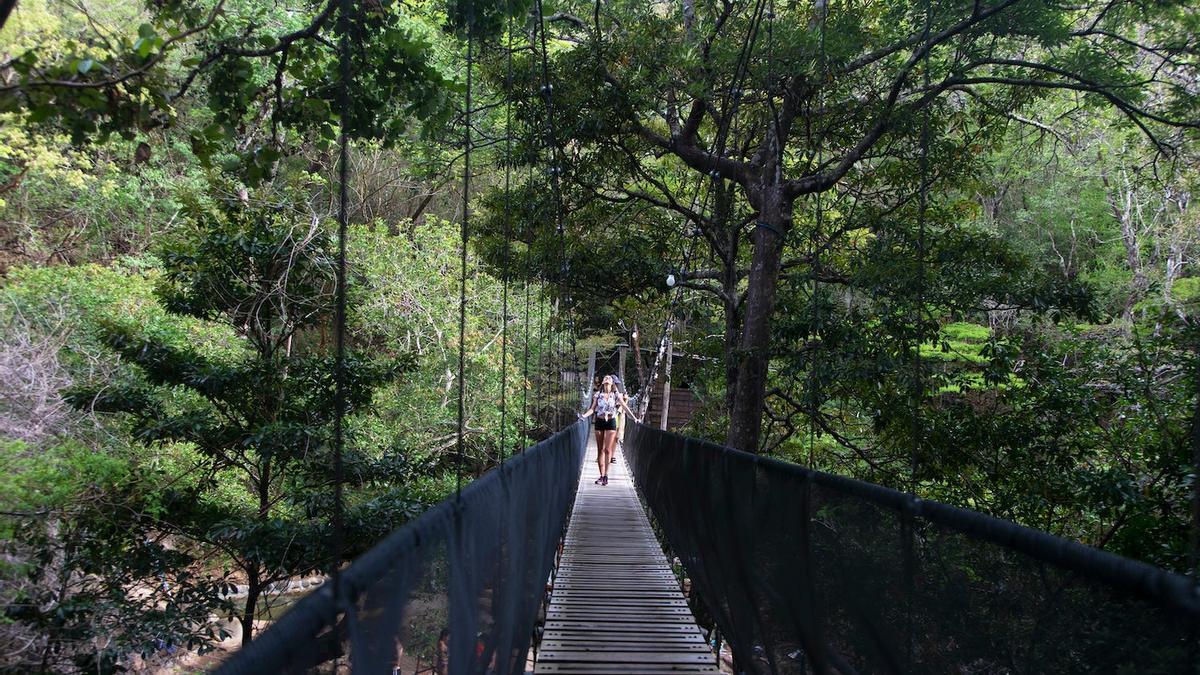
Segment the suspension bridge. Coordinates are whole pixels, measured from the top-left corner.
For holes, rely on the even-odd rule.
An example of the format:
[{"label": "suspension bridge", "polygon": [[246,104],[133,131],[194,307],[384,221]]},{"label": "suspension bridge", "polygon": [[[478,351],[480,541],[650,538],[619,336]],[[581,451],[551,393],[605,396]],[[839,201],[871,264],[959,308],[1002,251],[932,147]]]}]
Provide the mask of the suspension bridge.
[{"label": "suspension bridge", "polygon": [[[472,674],[559,673],[710,673],[728,669],[718,655],[728,650],[736,673],[1034,673],[1121,672],[1200,673],[1200,591],[1192,580],[1005,521],[885,488],[638,425],[631,425],[610,485],[596,485],[586,457],[588,430],[580,421],[514,456],[386,538],[304,599],[217,671],[222,674],[316,672]],[[556,137],[543,8],[537,0],[534,35],[541,73],[545,158],[555,231],[562,237],[564,209],[559,181],[566,160]],[[459,331],[464,334],[472,167],[472,20],[468,1],[461,273]],[[343,129],[340,147],[340,209],[336,380],[340,397],[345,379],[345,270],[347,137]],[[918,264],[923,264],[929,137],[927,111],[921,125]],[[463,458],[464,339],[459,340],[457,457]],[[343,31],[341,113],[346,120],[351,70]],[[734,93],[713,153],[720,157],[741,96]],[[739,56],[732,92],[740,93],[753,41],[748,37]],[[334,438],[336,485],[341,485],[342,418],[338,415]],[[508,315],[510,250],[505,230],[503,313]],[[505,167],[511,166],[511,109],[506,120]],[[702,174],[691,206],[707,209]],[[774,16],[759,2],[750,36],[763,16]],[[815,219],[820,234],[823,210],[817,192]],[[686,269],[696,238],[693,232],[682,263]],[[668,313],[674,314],[681,290],[675,287]],[[504,172],[506,223],[510,172]],[[820,68],[826,68],[822,20]],[[512,80],[510,27],[508,83]],[[343,17],[354,10],[342,0]],[[769,222],[756,224],[781,235]]]},{"label": "suspension bridge", "polygon": [[[221,673],[313,672],[339,665],[356,673],[717,673],[716,642],[729,646],[738,673],[978,672],[1199,672],[1200,596],[1190,579],[984,515],[918,499],[910,495],[641,426],[631,428],[608,486],[594,485],[595,466],[584,462],[587,428],[579,422],[508,461],[400,530],[341,572],[337,591],[329,584],[307,597],[217,671]],[[648,516],[658,525],[670,553],[664,554]]]}]

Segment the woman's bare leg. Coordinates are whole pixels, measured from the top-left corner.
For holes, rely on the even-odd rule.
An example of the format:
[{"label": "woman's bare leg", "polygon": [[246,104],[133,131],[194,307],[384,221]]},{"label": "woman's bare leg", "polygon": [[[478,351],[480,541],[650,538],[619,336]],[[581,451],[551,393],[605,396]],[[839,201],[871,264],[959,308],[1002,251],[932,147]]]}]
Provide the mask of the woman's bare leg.
[{"label": "woman's bare leg", "polygon": [[608,468],[611,463],[613,456],[613,450],[615,445],[616,435],[616,431],[610,431],[605,431],[605,454],[604,452],[605,465],[602,472],[605,477],[608,473]]},{"label": "woman's bare leg", "polygon": [[614,460],[618,442],[619,432],[617,431],[610,432],[608,458],[610,465]]},{"label": "woman's bare leg", "polygon": [[607,472],[607,462],[605,462],[605,432],[602,430],[596,430],[595,433],[597,452],[597,463],[600,476],[603,477]]}]

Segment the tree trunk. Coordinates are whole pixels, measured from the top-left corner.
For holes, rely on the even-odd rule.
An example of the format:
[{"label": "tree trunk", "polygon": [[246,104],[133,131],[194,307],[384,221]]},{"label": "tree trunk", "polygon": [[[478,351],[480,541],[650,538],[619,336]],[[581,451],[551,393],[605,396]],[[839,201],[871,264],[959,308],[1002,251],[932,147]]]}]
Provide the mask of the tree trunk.
[{"label": "tree trunk", "polygon": [[1106,172],[1101,171],[1102,183],[1107,191],[1107,198],[1112,213],[1120,228],[1122,240],[1126,254],[1126,262],[1133,277],[1127,299],[1123,311],[1123,319],[1132,320],[1134,305],[1144,296],[1148,283],[1142,264],[1138,229],[1139,225],[1137,214],[1135,189],[1126,177],[1125,185],[1115,185]]},{"label": "tree trunk", "polygon": [[[248,561],[246,565],[247,577],[247,595],[240,620],[243,629],[242,642],[243,649],[253,640],[253,626],[257,603],[261,595],[264,585],[259,564]],[[258,518],[260,522],[266,522],[270,514],[270,493],[271,465],[268,460],[263,462],[260,466],[256,489],[259,502],[258,509]]]},{"label": "tree trunk", "polygon": [[638,376],[639,389],[643,386],[646,380],[645,367],[640,348],[640,332],[637,324],[635,321],[630,334],[630,340],[635,366]]},{"label": "tree trunk", "polygon": [[770,330],[780,272],[784,235],[791,227],[791,203],[786,203],[778,185],[768,185],[752,198],[752,203],[758,202],[760,224],[756,226],[752,239],[753,251],[749,277],[743,328],[736,358],[738,369],[727,443],[730,447],[749,452],[758,452],[761,437],[762,417],[768,377]]},{"label": "tree trunk", "polygon": [[590,349],[588,363],[587,378],[585,383],[586,391],[582,398],[585,407],[591,399],[594,392],[594,384],[596,372],[596,359],[597,353],[594,347]]},{"label": "tree trunk", "polygon": [[626,383],[626,364],[627,348],[621,346],[618,351],[618,376],[624,390],[622,393],[628,396],[628,386]]},{"label": "tree trunk", "polygon": [[714,189],[714,220],[719,230],[724,236],[721,254],[723,262],[721,285],[723,294],[725,393],[725,411],[732,411],[738,374],[737,349],[741,325],[739,294],[738,260],[740,244],[741,232],[730,224],[733,196],[732,187],[725,189]]},{"label": "tree trunk", "polygon": [[[1192,480],[1192,524],[1190,536],[1190,543],[1191,571],[1193,580],[1200,579],[1200,480]],[[1194,475],[1200,475],[1200,392],[1197,391],[1193,411],[1190,439]],[[1200,389],[1200,381],[1193,384],[1195,389]],[[1200,345],[1195,348],[1200,351]]]},{"label": "tree trunk", "polygon": [[668,341],[668,345],[664,375],[660,429],[665,431],[668,427],[671,386],[672,386],[671,377],[673,362],[673,341]]},{"label": "tree trunk", "polygon": [[725,355],[724,362],[726,382],[725,393],[725,410],[732,412],[738,376],[738,365],[736,357],[740,323],[737,301],[737,287],[735,278],[732,284],[726,284],[727,299],[724,303],[724,333]]},{"label": "tree trunk", "polygon": [[1134,306],[1142,299],[1149,284],[1141,260],[1140,243],[1136,223],[1132,212],[1122,214],[1118,213],[1123,244],[1126,250],[1127,263],[1133,276],[1130,291],[1123,312],[1125,318],[1132,319]]},{"label": "tree trunk", "polygon": [[257,566],[248,570],[248,589],[242,615],[239,620],[242,626],[242,649],[246,648],[252,641],[254,620],[258,600],[261,594],[262,586]]},{"label": "tree trunk", "polygon": [[683,20],[686,32],[690,41],[695,42],[695,13],[694,0],[683,0],[682,7]]},{"label": "tree trunk", "polygon": [[639,392],[638,418],[644,419],[649,406],[655,381],[663,360],[664,355],[671,346],[672,336],[675,324],[675,317],[669,317],[665,325],[663,334],[659,341],[654,360],[645,380],[640,383]]}]

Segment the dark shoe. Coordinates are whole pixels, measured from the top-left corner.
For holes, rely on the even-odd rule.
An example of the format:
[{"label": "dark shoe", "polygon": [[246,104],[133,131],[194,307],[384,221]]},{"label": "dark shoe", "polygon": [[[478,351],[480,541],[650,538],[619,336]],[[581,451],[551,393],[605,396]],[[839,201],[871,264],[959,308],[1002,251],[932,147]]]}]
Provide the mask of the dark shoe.
[{"label": "dark shoe", "polygon": [[603,476],[602,479],[602,485],[607,486],[608,484],[608,476]]},{"label": "dark shoe", "polygon": [[603,485],[604,483],[605,477],[601,476],[594,481],[594,484],[599,485]]}]

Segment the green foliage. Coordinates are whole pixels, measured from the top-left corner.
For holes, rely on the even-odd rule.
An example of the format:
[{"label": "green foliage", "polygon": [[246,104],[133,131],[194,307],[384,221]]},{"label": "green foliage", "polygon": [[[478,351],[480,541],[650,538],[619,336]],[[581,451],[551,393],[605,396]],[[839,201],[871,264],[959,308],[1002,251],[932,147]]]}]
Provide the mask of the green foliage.
[{"label": "green foliage", "polygon": [[[353,80],[349,87],[345,125],[350,137],[389,144],[402,138],[410,120],[417,119],[433,128],[445,122],[452,110],[448,96],[458,89],[454,76],[441,68],[436,24],[443,22],[436,12],[390,1],[359,8],[344,23],[335,3],[300,0],[280,8],[247,1],[230,7],[206,2],[155,3],[145,13],[130,6],[93,15],[83,8],[56,15],[39,3],[22,3],[5,32],[20,49],[6,65],[16,77],[3,87],[0,112],[19,114],[27,123],[63,129],[78,143],[116,133],[131,140],[139,131],[174,123],[179,99],[196,86],[205,86],[211,119],[191,135],[193,152],[205,163],[225,150],[226,145],[266,119],[271,127],[266,141],[246,145],[225,164],[254,185],[274,175],[279,160],[290,153],[292,140],[315,139],[327,144],[337,139],[341,103],[338,46],[344,24]],[[526,11],[527,3],[471,3],[477,34],[495,35],[510,13]],[[462,26],[466,19],[462,7],[453,6],[448,26]]]},{"label": "green foliage", "polygon": [[230,332],[217,326],[166,312],[157,299],[155,288],[161,281],[162,273],[157,260],[131,261],[129,266],[104,267],[96,264],[73,266],[17,268],[11,271],[3,292],[4,298],[19,311],[42,322],[61,320],[73,335],[73,350],[77,356],[97,346],[104,333],[103,324],[107,322],[133,332],[150,336],[163,343],[178,347],[193,345],[214,357],[234,350]]},{"label": "green foliage", "polygon": [[12,114],[0,116],[0,233],[3,237],[0,252],[0,269],[16,264],[104,262],[142,253],[155,235],[168,226],[182,206],[180,196],[204,190],[200,173],[189,148],[170,136],[154,133],[90,148],[74,147],[66,136],[22,124],[20,118]]},{"label": "green foliage", "polygon": [[[45,649],[10,669],[114,670],[134,652],[219,638],[208,615],[235,611],[219,598],[228,582],[257,589],[237,611],[249,622],[271,581],[328,568],[331,448],[334,143],[343,120],[351,138],[345,524],[351,556],[453,491],[459,471],[468,479],[545,432],[553,405],[574,402],[557,384],[569,324],[607,345],[641,327],[645,347],[671,310],[678,322],[677,371],[703,403],[691,431],[720,440],[728,431],[738,368],[750,355],[767,354],[767,451],[1039,527],[1174,569],[1184,569],[1191,474],[1185,438],[1195,399],[1196,248],[1195,161],[1185,144],[1197,109],[1188,53],[1198,22],[1186,2],[1077,6],[1016,3],[960,32],[906,72],[929,7],[936,29],[967,18],[973,6],[914,2],[831,4],[824,18],[809,4],[784,4],[742,57],[752,15],[739,4],[699,3],[691,31],[667,4],[562,2],[546,10],[551,96],[545,96],[531,2],[357,3],[349,25],[350,115],[339,118],[338,4],[314,0],[201,2],[109,3],[102,7],[23,0],[0,36],[12,57],[0,94],[0,325],[15,327],[3,346],[18,357],[16,332],[63,345],[47,370],[78,385],[67,393],[79,411],[31,441],[0,441],[3,518],[5,628]],[[761,227],[765,177],[801,181],[846,166],[819,198],[792,184],[778,246],[782,260],[767,344],[743,349],[752,267],[769,238]],[[475,42],[475,148],[466,314],[466,383],[457,382],[459,237],[457,180],[467,26]],[[714,176],[681,131],[696,110],[695,149],[754,167]],[[455,462],[458,387],[465,385],[466,467]],[[115,628],[100,652],[79,647],[96,621]],[[879,140],[857,159],[846,155],[881,123]],[[662,281],[672,271],[687,286],[678,302]],[[790,117],[776,155],[774,122]],[[555,177],[562,200],[563,232],[557,232]],[[778,156],[778,172],[755,164]]]},{"label": "green foliage", "polygon": [[[371,423],[363,422],[362,432],[374,436],[380,445],[425,450],[434,464],[450,470],[447,450],[455,444],[457,426],[457,398],[459,243],[459,225],[431,218],[409,239],[359,227],[352,232],[350,256],[364,281],[351,298],[351,323],[358,342],[378,353],[413,352],[417,368],[391,387],[387,396],[381,396]],[[470,471],[479,472],[497,463],[501,453],[510,453],[528,442],[520,433],[536,427],[538,393],[523,378],[527,362],[535,376],[546,355],[545,323],[550,317],[539,288],[515,284],[509,289],[508,316],[504,316],[502,280],[485,273],[473,256],[468,269],[468,297],[466,339],[466,440]],[[528,335],[526,331],[526,292],[531,294]],[[505,426],[500,425],[501,398],[506,403]]]},{"label": "green foliage", "polygon": [[[171,542],[153,523],[164,475],[138,469],[133,461],[95,452],[71,442],[34,450],[19,443],[0,442],[0,462],[6,468],[0,487],[0,508],[6,514],[0,522],[4,535],[0,546],[9,562],[1,571],[6,624],[32,640],[28,649],[6,661],[4,672],[27,672],[31,670],[115,672],[118,662],[132,652],[154,654],[168,645],[204,649],[209,642],[220,639],[220,628],[209,620],[211,613],[229,610],[219,593],[227,589],[227,579],[212,569],[202,569],[196,549]],[[94,631],[99,623],[107,627],[102,637]],[[78,650],[79,643],[88,643],[90,649]]]},{"label": "green foliage", "polygon": [[[238,202],[196,212],[191,225],[163,247],[164,270],[157,294],[169,312],[213,322],[231,332],[242,347],[212,358],[189,343],[170,342],[126,322],[103,320],[98,324],[106,344],[138,368],[137,376],[71,391],[66,398],[78,407],[104,413],[122,413],[130,418],[132,438],[145,445],[183,444],[197,450],[195,468],[209,479],[173,488],[164,497],[163,527],[222,551],[247,579],[250,590],[241,617],[248,637],[260,594],[271,582],[322,569],[329,563],[325,543],[331,495],[327,468],[330,462],[330,429],[336,410],[333,355],[320,344],[307,344],[304,331],[328,321],[331,311],[329,290],[334,272],[329,240],[324,228],[270,204]],[[370,404],[374,391],[409,367],[406,358],[373,359],[351,352],[346,359],[344,414],[351,415]],[[220,475],[244,485],[245,497],[227,501],[213,489]],[[348,460],[352,467],[371,463],[357,453]]]}]

